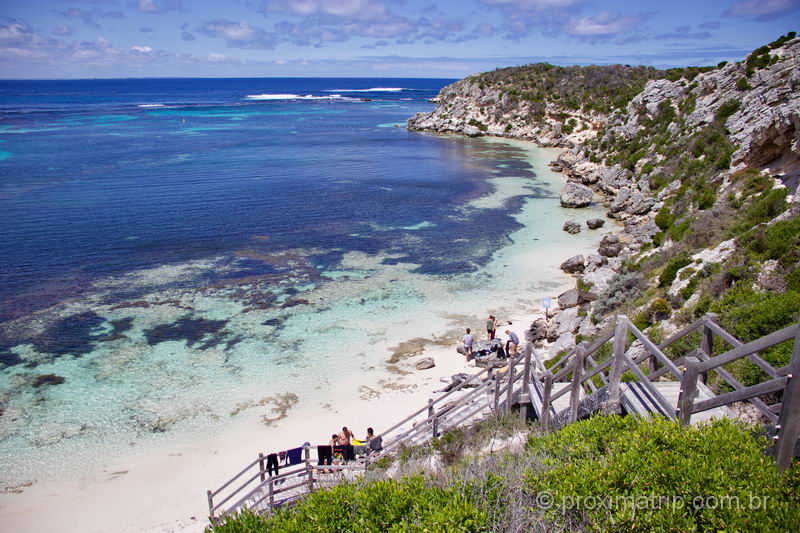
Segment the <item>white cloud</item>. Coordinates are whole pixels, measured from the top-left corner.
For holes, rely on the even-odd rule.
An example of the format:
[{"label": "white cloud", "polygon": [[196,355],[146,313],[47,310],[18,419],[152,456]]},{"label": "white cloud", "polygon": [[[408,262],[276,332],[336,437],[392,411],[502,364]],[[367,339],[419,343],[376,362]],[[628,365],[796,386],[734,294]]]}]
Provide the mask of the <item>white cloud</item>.
[{"label": "white cloud", "polygon": [[132,45],[131,50],[137,51],[143,53],[148,53],[153,51],[152,47],[146,46],[133,46]]},{"label": "white cloud", "polygon": [[576,36],[589,37],[595,37],[610,36],[626,32],[630,30],[639,22],[639,18],[634,16],[624,16],[618,13],[611,11],[603,11],[593,16],[588,16],[577,19],[568,29],[569,33]]},{"label": "white cloud", "polygon": [[227,58],[227,56],[223,54],[213,53],[209,53],[207,57],[208,61],[214,62],[225,61]]},{"label": "white cloud", "polygon": [[480,0],[480,2],[486,5],[504,6],[506,7],[525,10],[541,10],[567,7],[581,2],[583,0]]},{"label": "white cloud", "polygon": [[800,0],[748,0],[734,3],[724,14],[725,16],[736,17],[756,17],[756,20],[770,20],[778,17],[777,15],[790,11],[800,7]]},{"label": "white cloud", "polygon": [[330,15],[347,19],[364,20],[372,20],[386,17],[389,11],[384,2],[377,0],[265,0],[262,4],[262,10],[272,12],[289,13],[302,16],[321,15]]},{"label": "white cloud", "polygon": [[225,39],[227,46],[232,47],[255,49],[266,49],[273,48],[277,45],[277,40],[274,34],[268,33],[263,29],[252,25],[246,22],[239,22],[222,19],[219,19],[208,22],[197,30],[208,37]]}]

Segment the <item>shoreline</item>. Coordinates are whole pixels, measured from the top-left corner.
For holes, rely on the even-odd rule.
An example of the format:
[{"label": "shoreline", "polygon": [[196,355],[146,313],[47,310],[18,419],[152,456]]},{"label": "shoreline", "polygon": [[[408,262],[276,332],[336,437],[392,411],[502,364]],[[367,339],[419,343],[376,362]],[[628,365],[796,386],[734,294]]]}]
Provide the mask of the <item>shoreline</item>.
[{"label": "shoreline", "polygon": [[[265,428],[254,408],[243,414],[240,420],[226,423],[221,432],[196,441],[171,442],[102,462],[76,479],[61,481],[40,481],[18,494],[0,495],[0,519],[15,531],[36,531],[52,529],[67,531],[201,531],[207,525],[204,491],[218,487],[262,451],[285,449],[310,441],[326,442],[331,432],[346,424],[360,437],[370,425],[378,432],[424,403],[431,392],[444,386],[438,379],[461,371],[474,372],[455,351],[456,342],[446,347],[435,343],[439,337],[460,339],[459,330],[466,322],[481,336],[484,317],[491,311],[504,321],[513,321],[511,329],[521,336],[533,320],[542,316],[539,297],[555,295],[574,286],[574,278],[557,267],[568,255],[590,252],[604,231],[584,231],[579,239],[560,231],[564,213],[582,220],[606,211],[602,207],[563,211],[554,197],[534,198],[529,195],[517,216],[523,227],[510,235],[510,243],[496,250],[489,263],[479,274],[490,273],[505,290],[498,290],[498,297],[481,308],[472,307],[456,315],[438,318],[433,337],[425,337],[426,331],[406,331],[406,342],[424,338],[422,352],[397,362],[397,372],[387,368],[355,376],[350,380],[327,385],[324,400],[330,407],[310,400],[287,410],[286,417]],[[551,170],[548,165],[562,150],[541,147],[532,142],[499,138],[496,142],[516,145],[527,150],[531,160],[535,150],[552,150],[535,169],[538,179],[560,187],[568,178]],[[554,224],[563,235],[568,254],[554,245],[544,252],[532,244],[542,232],[551,231]],[[403,374],[421,357],[432,357],[437,365],[432,369]],[[507,265],[530,262],[536,267],[518,269],[512,275]],[[385,367],[389,356],[383,353],[379,359]],[[497,182],[490,196],[500,192]],[[530,279],[530,274],[541,275],[544,279]],[[108,506],[108,501],[126,503]]]}]

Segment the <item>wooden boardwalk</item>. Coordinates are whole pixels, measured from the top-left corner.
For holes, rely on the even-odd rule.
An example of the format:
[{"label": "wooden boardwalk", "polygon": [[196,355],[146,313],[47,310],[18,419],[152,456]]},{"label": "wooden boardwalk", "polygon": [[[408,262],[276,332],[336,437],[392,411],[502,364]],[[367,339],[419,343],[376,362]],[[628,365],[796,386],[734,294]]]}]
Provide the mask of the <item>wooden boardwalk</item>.
[{"label": "wooden boardwalk", "polygon": [[[434,394],[424,406],[380,433],[385,447],[381,450],[349,462],[322,466],[312,462],[311,453],[317,446],[306,445],[302,463],[283,469],[277,477],[267,474],[264,453],[214,491],[206,491],[211,521],[244,509],[269,514],[279,507],[291,504],[311,492],[361,477],[373,462],[390,453],[426,442],[453,428],[517,408],[523,419],[532,415],[544,427],[555,429],[593,415],[617,413],[627,415],[660,416],[687,424],[698,424],[714,418],[735,416],[729,405],[748,401],[773,428],[773,446],[769,449],[781,471],[790,465],[800,432],[800,324],[793,325],[749,343],[744,344],[718,325],[713,315],[706,315],[657,345],[647,337],[626,317],[619,315],[613,329],[602,334],[591,344],[581,343],[548,368],[532,354],[532,345],[526,344],[524,353],[512,359],[504,369],[485,368],[446,392]],[[724,369],[729,364],[745,358],[764,372],[765,382],[746,387]],[[777,369],[760,357],[759,352],[785,342],[793,342],[793,355],[789,365]],[[663,352],[679,340],[698,332],[700,340],[696,349],[672,359]],[[711,374],[732,391],[716,395],[704,384]],[[621,381],[623,374],[636,376],[634,380]],[[642,345],[633,351],[632,338]],[[715,357],[724,343],[728,349]],[[609,343],[611,349],[600,352]]]}]

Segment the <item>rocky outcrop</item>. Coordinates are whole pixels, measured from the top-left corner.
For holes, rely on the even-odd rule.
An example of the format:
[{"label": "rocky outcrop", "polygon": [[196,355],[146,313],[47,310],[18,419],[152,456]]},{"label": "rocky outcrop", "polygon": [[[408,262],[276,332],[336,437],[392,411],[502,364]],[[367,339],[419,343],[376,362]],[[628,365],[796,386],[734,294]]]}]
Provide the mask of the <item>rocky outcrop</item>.
[{"label": "rocky outcrop", "polygon": [[594,218],[586,221],[587,227],[590,229],[598,229],[604,226],[605,222],[604,220],[598,218]]},{"label": "rocky outcrop", "polygon": [[595,300],[598,296],[596,294],[586,291],[580,291],[576,289],[571,289],[559,295],[557,299],[561,309],[568,309],[576,306],[585,304]]},{"label": "rocky outcrop", "polygon": [[580,223],[573,219],[572,219],[565,222],[562,228],[566,233],[575,234],[580,233],[581,229]]},{"label": "rocky outcrop", "polygon": [[623,247],[622,243],[620,243],[619,238],[613,234],[607,234],[602,239],[598,248],[598,253],[603,256],[608,257],[616,257],[621,251]]},{"label": "rocky outcrop", "polygon": [[584,207],[591,205],[594,195],[593,191],[589,187],[573,182],[568,182],[563,188],[560,193],[560,202],[563,207],[577,208]]},{"label": "rocky outcrop", "polygon": [[561,263],[560,267],[564,272],[571,273],[578,273],[584,271],[585,264],[584,255],[577,255],[572,257]]}]

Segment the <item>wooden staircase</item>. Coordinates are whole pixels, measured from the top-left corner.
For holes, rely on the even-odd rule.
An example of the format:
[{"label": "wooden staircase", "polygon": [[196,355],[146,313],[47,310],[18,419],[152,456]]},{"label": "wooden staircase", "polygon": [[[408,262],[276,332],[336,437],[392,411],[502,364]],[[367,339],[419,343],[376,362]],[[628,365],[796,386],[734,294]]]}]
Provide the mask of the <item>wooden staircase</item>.
[{"label": "wooden staircase", "polygon": [[[556,429],[596,414],[616,414],[643,416],[660,416],[691,425],[715,418],[735,416],[730,404],[747,401],[768,421],[768,432],[773,435],[772,455],[781,471],[790,465],[800,430],[800,323],[745,344],[719,326],[714,315],[706,315],[658,344],[649,339],[625,316],[619,315],[611,328],[590,345],[583,342],[551,364],[536,357],[530,344],[502,370],[484,369],[445,393],[434,395],[426,405],[380,433],[384,444],[383,450],[350,463],[327,466],[314,465],[310,454],[317,446],[305,446],[303,463],[277,476],[267,476],[264,453],[216,490],[207,493],[211,521],[246,508],[268,514],[281,505],[289,505],[311,492],[362,476],[374,461],[405,446],[422,444],[450,429],[501,413],[518,410],[522,418],[535,417],[543,426]],[[764,372],[767,381],[745,388],[724,366],[746,358]],[[789,365],[777,369],[759,356],[759,352],[785,342],[793,342],[793,355]],[[698,347],[672,360],[663,351],[679,341],[685,346],[691,335],[699,338]],[[716,395],[706,384],[710,374],[727,384],[731,391]],[[714,356],[715,341],[730,347],[720,355]]]}]

